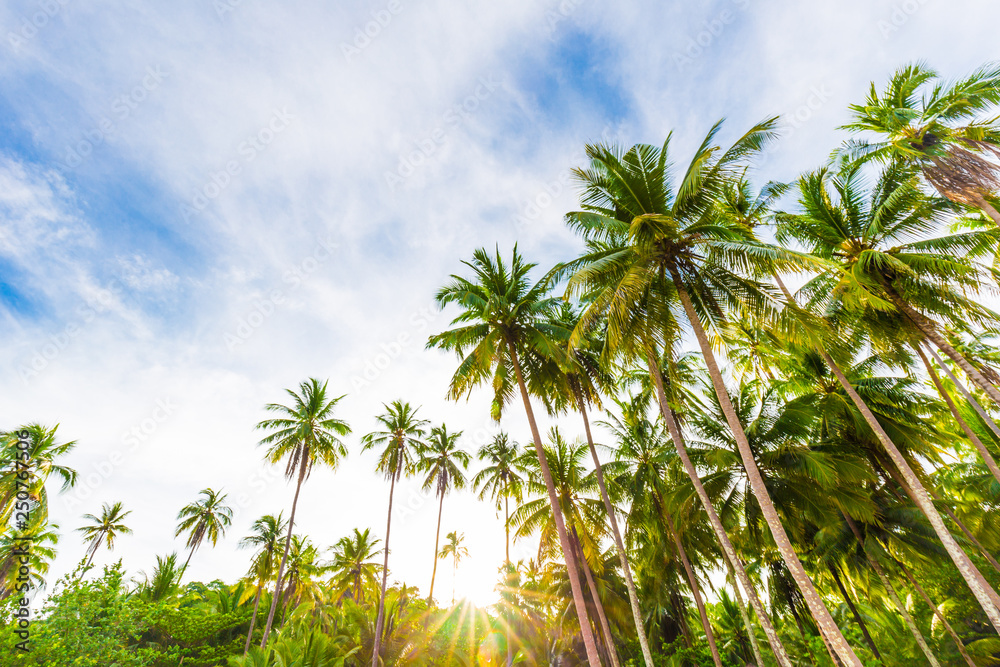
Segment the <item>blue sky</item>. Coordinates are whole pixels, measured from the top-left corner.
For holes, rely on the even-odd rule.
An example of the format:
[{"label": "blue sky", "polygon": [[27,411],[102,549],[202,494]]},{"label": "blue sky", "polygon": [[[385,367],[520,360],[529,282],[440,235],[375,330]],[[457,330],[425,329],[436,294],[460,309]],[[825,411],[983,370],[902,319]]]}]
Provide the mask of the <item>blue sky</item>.
[{"label": "blue sky", "polygon": [[[207,485],[245,498],[229,536],[191,561],[191,577],[234,579],[247,563],[234,546],[256,516],[289,507],[292,488],[269,475],[255,446],[263,406],[309,376],[328,378],[356,432],[340,472],[315,474],[303,494],[300,526],[324,547],[356,527],[384,530],[385,488],[357,443],[383,402],[401,398],[423,406],[424,417],[466,431],[466,446],[473,450],[494,433],[484,393],[456,405],[443,399],[454,360],[423,345],[449,318],[433,309],[432,294],[476,247],[518,243],[530,259],[545,266],[567,257],[579,246],[560,219],[577,205],[568,169],[581,164],[586,141],[659,142],[673,129],[675,158],[681,162],[717,118],[727,117],[723,142],[770,114],[785,117],[785,138],[761,163],[758,179],[789,179],[819,164],[842,137],[846,106],[907,61],[922,59],[954,78],[995,57],[996,3],[968,1],[786,3],[749,0],[686,3],[513,0],[505,3],[424,1],[255,3],[245,0],[155,3],[12,0],[0,6],[0,314],[5,343],[0,352],[0,427],[40,420],[80,443],[68,462],[81,472],[81,489],[54,501],[53,516],[64,532],[54,573],[63,573],[84,554],[74,530],[83,514],[120,499],[131,510],[134,534],[97,562],[123,557],[131,573],[152,569],[156,555],[183,548],[171,535],[177,510]],[[465,530],[472,555],[458,586],[486,598],[502,553],[503,528],[492,509],[460,493],[446,500],[444,530]],[[394,529],[393,577],[427,587],[436,511],[412,479],[403,485],[404,508]],[[524,422],[514,410],[502,426],[526,441]]]}]

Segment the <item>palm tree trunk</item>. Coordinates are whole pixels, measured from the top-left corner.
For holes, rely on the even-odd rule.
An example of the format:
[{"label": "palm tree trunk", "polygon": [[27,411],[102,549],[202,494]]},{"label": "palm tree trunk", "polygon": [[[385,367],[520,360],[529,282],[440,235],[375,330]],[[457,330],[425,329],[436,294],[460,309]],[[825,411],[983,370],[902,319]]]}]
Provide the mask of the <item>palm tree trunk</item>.
[{"label": "palm tree trunk", "polygon": [[890,301],[912,321],[928,340],[932,342],[959,366],[968,377],[975,383],[994,401],[995,405],[1000,406],[1000,390],[988,380],[938,332],[936,323],[917,311],[890,288],[886,290]]},{"label": "palm tree trunk", "polygon": [[977,435],[971,429],[959,413],[954,402],[944,387],[930,362],[924,354],[920,345],[916,343],[914,347],[921,359],[934,385],[952,413],[953,417],[966,435],[973,444],[998,483],[1000,483],[1000,469],[991,454]]},{"label": "palm tree trunk", "polygon": [[1000,564],[989,551],[971,532],[946,504],[942,503],[942,507],[945,513],[959,528],[970,542],[977,547],[981,554],[991,565],[1000,574]]},{"label": "palm tree trunk", "polygon": [[539,431],[535,420],[523,374],[513,341],[507,341],[511,362],[514,368],[532,436],[536,454],[545,483],[562,550],[565,558],[575,607],[580,624],[589,664],[598,667],[602,664],[598,656],[596,644],[590,625],[575,560],[572,553],[564,521],[557,498],[554,484],[544,451]]},{"label": "palm tree trunk", "polygon": [[252,634],[254,630],[258,611],[259,603],[261,598],[263,587],[263,579],[259,579],[255,599],[254,606],[249,629],[244,649],[244,658],[247,654],[252,640]]},{"label": "palm tree trunk", "polygon": [[925,515],[953,561],[986,613],[995,629],[1000,633],[1000,613],[994,604],[980,575],[971,561],[948,530],[932,502],[926,490],[901,453],[883,429],[867,405],[847,379],[840,368],[825,349],[821,346],[817,346],[825,361],[837,377],[840,383],[877,437],[899,471],[914,502]]},{"label": "palm tree trunk", "polygon": [[428,600],[429,604],[433,602],[433,596],[438,560],[438,555],[440,530],[443,507],[444,494],[443,491],[440,495],[439,510],[434,552],[434,560],[432,572],[432,577]]},{"label": "palm tree trunk", "polygon": [[757,500],[781,556],[802,593],[807,605],[821,632],[826,635],[835,652],[851,667],[863,667],[861,662],[847,642],[802,565],[787,535],[765,486],[746,437],[732,404],[713,351],[688,293],[676,271],[672,271],[672,277],[687,316],[696,336],[711,377],[716,396],[736,441],[751,488]]},{"label": "palm tree trunk", "polygon": [[92,563],[97,551],[100,547],[100,545],[103,539],[102,535],[93,546],[90,551],[90,555],[85,565],[85,569],[89,568]]},{"label": "palm tree trunk", "polygon": [[969,667],[978,667],[969,655],[962,641],[945,617],[937,608],[924,590],[919,584],[908,568],[901,562],[897,561],[897,563],[907,578],[924,601],[943,625],[953,640],[959,652]]},{"label": "palm tree trunk", "polygon": [[772,650],[781,667],[793,667],[783,645],[761,602],[751,581],[731,542],[690,458],[679,429],[667,400],[662,377],[654,361],[658,356],[651,350],[647,350],[647,359],[648,369],[656,389],[661,415],[665,422],[681,463],[707,513],[713,531],[723,550],[732,563],[739,579],[745,589]]},{"label": "palm tree trunk", "polygon": [[265,648],[269,637],[279,599],[279,593],[290,548],[297,504],[302,484],[304,480],[308,461],[308,451],[302,453],[299,473],[290,516],[289,520],[285,546],[277,575],[274,593],[260,646],[261,650]]},{"label": "palm tree trunk", "polygon": [[755,632],[744,600],[739,588],[736,575],[728,556],[723,554],[729,575],[732,580],[733,589],[742,620],[746,629],[755,659],[756,667],[765,667]]},{"label": "palm tree trunk", "polygon": [[178,585],[183,577],[183,576],[197,546],[197,544],[191,546],[192,547],[188,557],[185,562],[178,575]]},{"label": "palm tree trunk", "polygon": [[637,634],[646,667],[653,667],[653,661],[643,622],[638,598],[632,576],[630,567],[617,521],[615,509],[611,502],[604,480],[603,471],[594,443],[591,431],[585,403],[582,396],[577,392],[578,401],[584,423],[587,440],[595,468],[596,477],[600,491],[608,516],[629,596],[630,605]]},{"label": "palm tree trunk", "polygon": [[1000,427],[992,417],[982,406],[979,402],[969,391],[966,387],[952,372],[943,362],[930,345],[928,344],[927,349],[937,363],[949,378],[956,386],[970,404],[996,436],[1000,439]]},{"label": "palm tree trunk", "polygon": [[867,644],[871,649],[873,654],[877,659],[882,660],[882,657],[870,634],[866,624],[841,580],[835,565],[829,563],[828,568],[835,582],[837,587],[860,628]]},{"label": "palm tree trunk", "polygon": [[710,623],[694,570],[687,555],[679,535],[674,527],[671,517],[667,514],[666,509],[661,506],[660,511],[666,523],[667,530],[676,548],[688,581],[710,649],[715,667],[722,667],[721,658],[718,651],[713,630]]},{"label": "palm tree trunk", "polygon": [[930,664],[934,667],[941,667],[909,612],[895,590],[876,556],[868,552],[866,544],[856,524],[847,513],[842,513],[860,545],[868,561],[886,589],[911,633]]},{"label": "palm tree trunk", "polygon": [[[510,547],[509,520],[509,480],[505,475],[504,482],[505,529],[505,576],[509,584],[510,570],[510,555],[509,551]],[[512,667],[513,661],[513,653],[511,643],[511,620],[509,617],[505,623],[506,657],[506,667]]]},{"label": "palm tree trunk", "polygon": [[378,663],[382,631],[384,621],[385,593],[387,584],[388,568],[389,544],[394,487],[400,472],[398,467],[393,473],[391,478],[386,533],[384,548],[383,572],[377,617],[373,642],[373,651],[371,667],[378,667]]},{"label": "palm tree trunk", "polygon": [[587,561],[575,526],[571,526],[572,538],[577,550],[577,556],[584,572],[589,591],[595,605],[608,655],[613,667],[620,667],[609,623],[593,577],[592,571]]}]

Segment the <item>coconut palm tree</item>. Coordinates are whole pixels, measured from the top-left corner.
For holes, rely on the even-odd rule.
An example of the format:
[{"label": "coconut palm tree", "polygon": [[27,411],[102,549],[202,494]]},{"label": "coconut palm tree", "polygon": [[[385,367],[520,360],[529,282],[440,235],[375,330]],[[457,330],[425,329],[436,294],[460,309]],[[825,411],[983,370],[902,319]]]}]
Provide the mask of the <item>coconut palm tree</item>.
[{"label": "coconut palm tree", "polygon": [[[48,428],[34,422],[23,426],[13,431],[0,432],[0,524],[7,525],[11,520],[18,491],[28,493],[28,500],[32,503],[31,520],[32,524],[45,523],[48,518],[48,498],[46,484],[50,476],[54,474],[62,480],[61,492],[70,489],[77,481],[77,471],[57,462],[76,447],[76,440],[62,443],[57,440],[58,425]],[[19,439],[28,444],[24,450],[18,447]],[[27,471],[27,480],[22,476]]]},{"label": "coconut palm tree", "polygon": [[[929,198],[920,191],[915,171],[898,162],[885,167],[871,191],[866,188],[859,164],[846,162],[835,174],[826,169],[804,176],[799,182],[801,213],[779,215],[778,240],[796,240],[831,265],[799,290],[807,309],[833,315],[842,322],[853,316],[865,318],[852,334],[865,336],[876,345],[889,336],[897,346],[908,345],[907,332],[917,332],[946,352],[969,376],[982,378],[981,388],[992,388],[1000,406],[1000,393],[938,333],[938,325],[916,308],[947,318],[960,318],[972,322],[992,322],[998,317],[970,298],[980,287],[983,271],[973,260],[995,244],[994,231],[976,231],[916,241],[908,240],[936,229],[951,206],[944,200]],[[926,517],[996,629],[1000,634],[1000,596],[989,586],[947,528],[922,481],[833,358],[817,340],[817,349],[883,446],[903,480],[903,486]],[[893,327],[895,333],[879,337],[880,319],[894,316],[901,326]]]},{"label": "coconut palm tree", "polygon": [[87,549],[88,559],[84,568],[89,568],[95,555],[103,542],[109,550],[113,550],[115,539],[120,535],[132,534],[132,530],[123,523],[124,519],[132,512],[123,510],[122,502],[117,502],[112,505],[107,503],[102,504],[100,517],[87,513],[82,517],[93,524],[75,529],[82,533],[85,541],[90,542]]},{"label": "coconut palm tree", "polygon": [[260,601],[264,585],[274,575],[276,563],[276,556],[282,535],[287,527],[280,512],[277,516],[271,515],[264,515],[256,520],[251,527],[251,534],[241,539],[237,546],[241,549],[256,549],[251,564],[250,575],[257,581],[253,612],[246,642],[244,648],[244,656],[248,653],[257,616]]},{"label": "coconut palm tree", "polygon": [[296,488],[287,530],[283,555],[279,565],[273,597],[260,647],[265,648],[270,634],[286,564],[291,546],[295,515],[302,484],[317,463],[335,470],[347,452],[346,447],[338,437],[347,435],[352,431],[346,422],[333,416],[334,410],[342,397],[328,398],[327,383],[312,378],[299,384],[299,394],[291,390],[285,390],[292,399],[292,405],[269,404],[264,408],[281,416],[260,421],[256,427],[270,432],[258,444],[268,446],[264,458],[274,465],[286,459],[285,480],[296,478]]},{"label": "coconut palm tree", "polygon": [[332,575],[331,583],[339,601],[348,596],[358,604],[363,604],[365,600],[364,591],[376,588],[379,564],[372,560],[382,551],[378,547],[380,540],[373,538],[367,528],[363,531],[354,528],[352,535],[343,537],[332,547],[334,553],[329,568]]},{"label": "coconut palm tree", "polygon": [[386,411],[376,418],[383,430],[371,432],[362,438],[363,452],[375,448],[381,448],[376,470],[384,474],[390,483],[380,597],[375,629],[372,667],[378,667],[379,650],[384,619],[384,599],[388,574],[389,542],[394,491],[395,485],[402,475],[408,475],[413,472],[418,451],[424,447],[425,427],[431,422],[417,417],[418,408],[414,409],[406,402],[397,400],[388,405],[382,404]]},{"label": "coconut palm tree", "polygon": [[924,63],[907,64],[895,72],[880,97],[873,81],[865,103],[850,105],[853,120],[843,127],[853,132],[868,132],[877,135],[875,142],[859,142],[848,146],[852,153],[884,162],[900,160],[919,168],[925,180],[943,196],[955,202],[982,210],[999,226],[1000,216],[996,208],[1000,194],[1000,165],[995,161],[1000,155],[1000,125],[996,118],[985,119],[984,115],[994,110],[1000,101],[1000,64],[984,65],[967,77],[949,84],[935,83],[939,75]]},{"label": "coconut palm tree", "polygon": [[459,533],[455,530],[446,535],[446,543],[441,549],[438,556],[441,560],[451,556],[453,560],[453,587],[452,606],[455,606],[455,583],[457,576],[457,568],[460,560],[469,556],[468,549],[463,545],[464,539],[464,533]]},{"label": "coconut palm tree", "polygon": [[187,532],[186,547],[191,550],[181,570],[180,575],[182,577],[194,553],[207,538],[213,547],[231,524],[233,513],[232,508],[225,504],[226,494],[220,494],[209,487],[200,491],[202,498],[183,507],[179,512],[177,518],[179,522],[175,532],[175,538]]},{"label": "coconut palm tree", "polygon": [[[36,525],[25,531],[7,531],[0,538],[0,602],[16,595],[22,596],[25,590],[23,585],[27,583],[33,588],[45,588],[46,584],[45,576],[49,572],[51,563],[56,557],[55,547],[58,541],[58,525],[45,523]],[[26,582],[21,568],[27,566],[28,580]]]},{"label": "coconut palm tree", "polygon": [[471,459],[469,454],[458,447],[458,441],[463,432],[448,433],[445,423],[440,426],[432,428],[425,447],[421,451],[416,467],[418,471],[425,474],[423,485],[425,491],[432,491],[439,499],[439,505],[434,552],[435,556],[428,599],[432,603],[437,565],[441,522],[444,497],[453,489],[464,489],[467,481],[464,472],[467,468]]},{"label": "coconut palm tree", "polygon": [[[691,328],[738,446],[751,485],[779,551],[817,623],[839,657],[852,667],[861,666],[801,563],[767,493],[728,394],[709,334],[719,342],[727,320],[769,315],[772,296],[766,286],[733,270],[789,264],[788,254],[754,241],[751,230],[721,214],[716,205],[726,183],[738,178],[743,165],[774,138],[775,118],[754,127],[724,152],[714,142],[722,123],[713,126],[675,186],[669,159],[670,136],[661,147],[637,145],[628,150],[595,144],[586,148],[592,167],[574,171],[584,188],[583,211],[567,214],[567,222],[589,241],[586,255],[561,267],[560,273],[572,273],[570,293],[588,293],[592,299],[572,340],[576,344],[598,319],[607,319],[606,353],[645,359],[656,388],[662,414],[680,457],[729,559],[737,559],[697,480],[697,472],[687,459],[658,367],[658,348],[673,349],[681,321]],[[757,612],[775,652],[783,653],[760,608]],[[734,562],[739,577],[741,566]],[[777,658],[785,666],[787,658]]]},{"label": "coconut palm tree", "polygon": [[493,257],[483,248],[476,250],[472,261],[463,264],[474,273],[471,279],[452,274],[452,281],[437,293],[436,299],[440,306],[457,305],[462,309],[452,322],[454,328],[430,337],[428,346],[456,352],[462,361],[452,379],[448,394],[453,400],[469,394],[474,387],[488,381],[494,386],[493,417],[498,420],[505,405],[519,390],[531,432],[536,456],[554,514],[561,548],[565,559],[573,598],[589,663],[596,666],[601,664],[589,623],[579,575],[544,452],[521,361],[525,354],[543,353],[558,359],[562,346],[544,320],[558,305],[558,300],[549,295],[549,279],[531,285],[528,276],[535,265],[525,262],[515,246],[509,265],[503,260],[498,247]]}]

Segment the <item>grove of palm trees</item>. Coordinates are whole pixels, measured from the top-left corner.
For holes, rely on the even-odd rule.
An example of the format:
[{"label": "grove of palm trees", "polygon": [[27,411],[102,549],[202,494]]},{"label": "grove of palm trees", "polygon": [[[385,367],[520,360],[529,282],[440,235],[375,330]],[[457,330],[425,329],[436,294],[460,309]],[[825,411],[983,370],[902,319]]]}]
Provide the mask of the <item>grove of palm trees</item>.
[{"label": "grove of palm trees", "polygon": [[[282,475],[289,502],[256,516],[246,534],[234,534],[234,501],[205,468],[203,491],[178,508],[176,526],[140,525],[111,487],[97,490],[102,509],[61,527],[50,521],[49,505],[80,482],[64,458],[86,444],[55,424],[3,424],[0,554],[0,667],[295,667],[533,665],[632,667],[875,667],[1000,665],[1000,214],[1000,64],[987,64],[952,82],[918,62],[903,66],[846,110],[850,118],[811,169],[790,182],[763,181],[759,161],[782,140],[782,119],[772,116],[748,128],[707,120],[693,137],[667,131],[645,143],[599,141],[585,145],[583,163],[568,164],[579,205],[562,216],[581,252],[540,266],[522,248],[488,241],[447,268],[451,276],[432,296],[442,316],[419,345],[453,359],[448,386],[415,386],[410,396],[381,396],[378,415],[354,415],[344,409],[349,378],[312,376],[289,388],[275,387],[242,456],[264,461]],[[455,582],[476,554],[467,537],[483,527],[458,522],[460,491],[494,511],[498,552],[493,605],[475,604]],[[376,506],[385,523],[358,525],[331,543],[309,536],[300,525],[305,505],[323,497],[323,511],[352,518],[357,505]],[[425,406],[431,393],[472,411],[470,397],[485,397],[499,434],[480,444]],[[418,542],[398,536],[402,483],[422,487],[437,525]],[[227,535],[240,539],[229,559],[244,573],[237,579],[193,580],[191,568]],[[380,483],[346,498],[322,479],[342,480],[344,461],[365,456]],[[184,545],[145,564],[116,556],[120,543],[139,539]],[[24,581],[35,587],[29,651],[5,650],[21,640]],[[76,569],[57,578],[49,574],[57,549],[80,555]],[[401,563],[421,560],[431,569],[427,581],[402,580]]]}]

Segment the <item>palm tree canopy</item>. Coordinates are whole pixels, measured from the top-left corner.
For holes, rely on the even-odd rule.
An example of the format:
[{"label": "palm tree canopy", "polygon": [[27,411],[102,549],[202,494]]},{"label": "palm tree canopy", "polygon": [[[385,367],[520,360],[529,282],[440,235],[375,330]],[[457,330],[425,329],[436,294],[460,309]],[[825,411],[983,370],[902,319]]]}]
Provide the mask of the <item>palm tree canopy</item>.
[{"label": "palm tree canopy", "polygon": [[479,448],[476,458],[488,464],[476,474],[472,480],[473,486],[479,490],[478,496],[481,501],[488,497],[495,502],[495,508],[500,511],[504,498],[511,498],[520,503],[522,495],[523,479],[523,468],[520,463],[521,451],[520,445],[509,438],[508,434],[501,432],[489,443]]},{"label": "palm tree canopy", "polygon": [[121,502],[117,502],[113,504],[104,503],[99,517],[89,513],[82,515],[85,520],[89,521],[93,524],[75,529],[83,534],[84,540],[89,542],[88,552],[96,550],[103,541],[109,550],[113,550],[115,538],[120,535],[132,534],[132,530],[122,522],[132,511],[125,511]]},{"label": "palm tree canopy", "polygon": [[374,431],[362,437],[363,452],[375,448],[382,448],[376,469],[384,474],[387,479],[412,472],[416,462],[416,451],[425,446],[424,439],[426,434],[425,427],[431,422],[417,417],[418,408],[414,408],[407,402],[396,400],[389,405],[383,404],[385,412],[375,418],[384,430]]},{"label": "palm tree canopy", "polygon": [[452,489],[464,489],[467,481],[464,471],[469,465],[471,458],[469,454],[458,446],[458,441],[463,432],[448,433],[445,423],[432,429],[425,448],[421,452],[421,457],[417,464],[417,471],[426,473],[423,484],[425,491],[433,488],[436,495],[444,496]]},{"label": "palm tree canopy", "polygon": [[179,512],[177,518],[179,522],[174,535],[179,536],[184,533],[189,533],[186,544],[188,548],[197,548],[207,536],[210,543],[214,546],[232,522],[233,510],[225,502],[227,495],[217,492],[210,488],[205,488],[200,493],[202,498],[183,507]]}]

